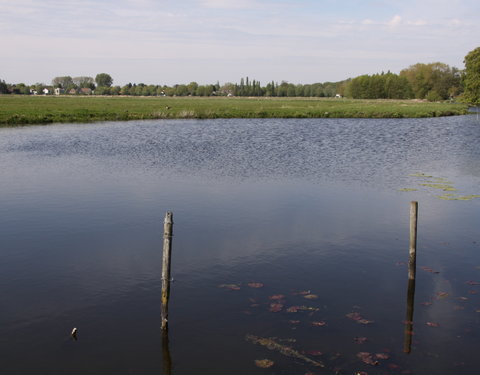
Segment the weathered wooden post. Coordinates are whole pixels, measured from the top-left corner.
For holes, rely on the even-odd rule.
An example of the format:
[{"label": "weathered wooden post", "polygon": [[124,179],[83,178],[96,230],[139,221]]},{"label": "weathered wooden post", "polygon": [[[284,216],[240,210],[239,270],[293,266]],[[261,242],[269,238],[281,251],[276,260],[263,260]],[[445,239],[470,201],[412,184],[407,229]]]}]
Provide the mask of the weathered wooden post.
[{"label": "weathered wooden post", "polygon": [[162,318],[161,326],[162,330],[166,330],[168,326],[168,306],[170,294],[170,283],[171,279],[170,275],[171,265],[171,247],[172,241],[173,219],[173,212],[167,212],[165,216],[164,223],[163,255],[162,268],[162,286],[161,309],[161,320]]},{"label": "weathered wooden post", "polygon": [[406,317],[404,335],[404,353],[410,353],[411,349],[413,330],[414,300],[416,276],[416,256],[417,234],[418,206],[418,202],[414,201],[410,203],[410,236],[408,272],[407,304]]},{"label": "weathered wooden post", "polygon": [[415,279],[416,273],[416,258],[417,236],[417,230],[418,208],[418,202],[412,201],[410,205],[410,235],[409,258],[409,279]]}]

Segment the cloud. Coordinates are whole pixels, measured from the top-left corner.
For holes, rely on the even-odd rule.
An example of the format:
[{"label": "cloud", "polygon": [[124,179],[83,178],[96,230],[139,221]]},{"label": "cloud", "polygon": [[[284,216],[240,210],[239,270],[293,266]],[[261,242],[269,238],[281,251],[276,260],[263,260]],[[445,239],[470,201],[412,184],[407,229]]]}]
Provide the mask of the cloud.
[{"label": "cloud", "polygon": [[391,20],[387,22],[387,25],[391,28],[395,28],[399,26],[402,22],[402,17],[399,15],[395,15]]},{"label": "cloud", "polygon": [[257,8],[261,6],[261,4],[254,0],[244,0],[240,1],[236,0],[201,0],[201,5],[207,8],[220,9],[248,9]]}]

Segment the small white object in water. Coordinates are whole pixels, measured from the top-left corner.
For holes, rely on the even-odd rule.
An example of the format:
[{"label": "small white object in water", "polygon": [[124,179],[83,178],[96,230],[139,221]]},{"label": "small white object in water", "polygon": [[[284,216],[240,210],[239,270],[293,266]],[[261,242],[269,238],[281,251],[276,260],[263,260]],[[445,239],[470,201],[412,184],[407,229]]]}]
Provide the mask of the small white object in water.
[{"label": "small white object in water", "polygon": [[71,336],[76,339],[77,332],[77,328],[73,328],[71,332]]}]

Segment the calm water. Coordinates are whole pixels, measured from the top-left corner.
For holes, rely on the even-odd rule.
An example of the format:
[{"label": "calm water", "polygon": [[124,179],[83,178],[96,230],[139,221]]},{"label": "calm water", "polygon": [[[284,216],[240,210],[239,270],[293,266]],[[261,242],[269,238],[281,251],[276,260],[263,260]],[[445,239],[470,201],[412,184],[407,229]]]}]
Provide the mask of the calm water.
[{"label": "calm water", "polygon": [[[262,120],[154,121],[0,129],[0,366],[2,374],[346,374],[364,371],[370,374],[477,374],[480,363],[477,353],[480,340],[480,200],[443,200],[436,196],[480,194],[480,124],[474,116],[412,120]],[[163,342],[160,330],[160,278],[163,217],[167,210],[174,211],[173,277],[168,348]],[[420,202],[417,270],[411,354],[403,353],[407,293],[408,219],[410,200]],[[271,339],[270,348],[246,339],[247,335]],[[268,369],[256,367],[255,360],[268,359],[275,363]],[[442,192],[435,183],[456,187],[457,191]],[[317,368],[304,358],[324,362],[325,368]],[[70,339],[71,328],[78,327],[78,341]],[[406,192],[401,188],[414,188],[419,190]]]}]

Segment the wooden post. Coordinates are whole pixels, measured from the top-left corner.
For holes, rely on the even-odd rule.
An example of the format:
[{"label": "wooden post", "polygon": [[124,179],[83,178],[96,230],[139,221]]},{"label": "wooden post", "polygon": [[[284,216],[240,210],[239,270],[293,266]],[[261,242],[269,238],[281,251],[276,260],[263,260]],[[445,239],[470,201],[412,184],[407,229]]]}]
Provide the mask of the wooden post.
[{"label": "wooden post", "polygon": [[170,263],[171,255],[172,231],[173,227],[173,212],[167,212],[165,216],[164,225],[163,253],[162,270],[162,286],[161,309],[161,320],[162,318],[161,326],[162,330],[166,330],[168,326],[168,307],[170,292],[170,271],[171,267]]},{"label": "wooden post", "polygon": [[410,235],[409,258],[409,279],[415,279],[416,271],[416,258],[417,236],[417,230],[418,208],[418,202],[412,201],[410,205]]},{"label": "wooden post", "polygon": [[410,236],[408,272],[407,304],[404,337],[404,353],[411,353],[411,348],[413,329],[414,300],[416,276],[416,257],[417,235],[418,206],[418,202],[412,201],[410,205]]}]

